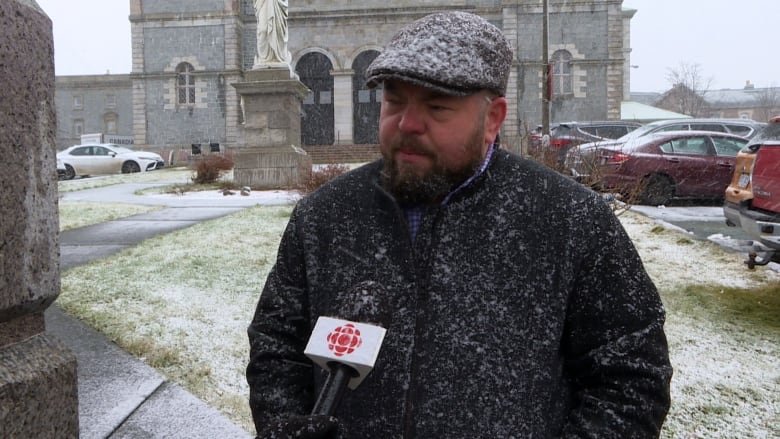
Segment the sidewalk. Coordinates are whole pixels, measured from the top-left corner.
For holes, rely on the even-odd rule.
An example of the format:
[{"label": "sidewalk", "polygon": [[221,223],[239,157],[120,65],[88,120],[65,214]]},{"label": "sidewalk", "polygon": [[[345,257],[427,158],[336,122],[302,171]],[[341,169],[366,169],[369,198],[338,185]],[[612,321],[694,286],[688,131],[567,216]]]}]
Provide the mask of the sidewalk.
[{"label": "sidewalk", "polygon": [[[56,303],[45,312],[47,332],[65,343],[76,355],[78,363],[78,381],[80,438],[252,438],[251,434],[234,424],[219,412],[174,383],[169,382],[154,369],[121,349],[105,337],[62,311]],[[286,204],[295,198],[294,193],[283,191],[255,192],[246,197],[236,194],[227,196],[214,192],[198,194],[137,196],[133,193],[140,188],[163,184],[126,184],[64,193],[61,200],[159,205],[165,207],[160,210],[63,232],[60,237],[61,271],[107,256],[152,237],[233,213],[256,204]]]}]

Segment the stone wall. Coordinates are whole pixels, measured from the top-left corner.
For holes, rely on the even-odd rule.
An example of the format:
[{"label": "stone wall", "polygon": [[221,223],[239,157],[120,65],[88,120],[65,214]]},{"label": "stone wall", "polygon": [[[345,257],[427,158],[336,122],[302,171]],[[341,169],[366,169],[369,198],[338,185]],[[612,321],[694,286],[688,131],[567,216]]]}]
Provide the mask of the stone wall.
[{"label": "stone wall", "polygon": [[[58,128],[56,144],[59,150],[80,143],[80,135],[76,131],[76,125],[79,120],[83,129],[81,134],[96,133],[106,133],[105,120],[109,112],[116,116],[117,129],[115,134],[123,136],[133,136],[132,103],[132,83],[129,75],[85,75],[83,76],[63,76],[57,77],[55,83],[56,87],[55,100],[58,119]],[[80,102],[81,106],[76,105]]]},{"label": "stone wall", "polygon": [[33,0],[4,0],[0,5],[0,84],[26,84],[22,87],[0,87],[0,143],[3,147],[6,166],[0,176],[0,294],[0,438],[78,437],[78,401],[75,357],[58,341],[46,335],[43,313],[59,294],[60,285],[55,136],[54,77],[52,23]]}]

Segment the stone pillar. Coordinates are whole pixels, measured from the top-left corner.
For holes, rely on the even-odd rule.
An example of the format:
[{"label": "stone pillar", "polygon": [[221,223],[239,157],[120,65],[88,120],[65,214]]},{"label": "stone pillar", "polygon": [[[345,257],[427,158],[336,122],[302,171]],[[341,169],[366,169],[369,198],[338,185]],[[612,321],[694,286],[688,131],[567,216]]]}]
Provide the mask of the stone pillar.
[{"label": "stone pillar", "polygon": [[3,0],[0,6],[0,84],[13,85],[0,88],[0,139],[6,164],[0,178],[0,437],[78,437],[78,409],[76,359],[59,341],[46,335],[43,313],[59,294],[60,286],[56,163],[52,23],[33,0]]},{"label": "stone pillar", "polygon": [[233,150],[234,168],[234,182],[241,186],[248,186],[258,189],[296,187],[303,183],[311,171],[311,159],[301,147],[301,100],[309,91],[307,87],[291,74],[289,66],[281,67],[252,69],[245,74],[245,81],[232,84],[240,95],[244,121],[241,133],[241,139]]},{"label": "stone pillar", "polygon": [[334,81],[334,125],[337,144],[354,144],[353,135],[353,82],[354,70],[345,70],[343,71],[331,71]]}]

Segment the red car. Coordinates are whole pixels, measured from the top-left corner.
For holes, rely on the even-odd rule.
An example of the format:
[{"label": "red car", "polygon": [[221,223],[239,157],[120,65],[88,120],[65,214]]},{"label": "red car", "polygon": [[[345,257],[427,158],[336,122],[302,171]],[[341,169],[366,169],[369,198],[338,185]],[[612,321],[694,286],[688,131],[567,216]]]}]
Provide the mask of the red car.
[{"label": "red car", "polygon": [[655,205],[664,204],[675,198],[722,199],[733,174],[736,153],[746,145],[748,139],[732,134],[701,131],[673,131],[651,134],[633,139],[622,145],[598,147],[596,153],[595,186],[603,190],[618,191],[627,201]]}]

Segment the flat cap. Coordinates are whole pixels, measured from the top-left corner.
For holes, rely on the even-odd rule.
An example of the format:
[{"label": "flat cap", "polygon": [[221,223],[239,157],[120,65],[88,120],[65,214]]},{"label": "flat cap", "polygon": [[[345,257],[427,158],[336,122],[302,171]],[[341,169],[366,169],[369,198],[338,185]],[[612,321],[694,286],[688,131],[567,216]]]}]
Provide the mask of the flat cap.
[{"label": "flat cap", "polygon": [[478,15],[456,11],[428,15],[402,28],[391,40],[386,47],[369,66],[366,71],[367,85],[372,88],[385,80],[394,79],[429,88],[448,95],[463,96],[485,89],[493,91],[501,96],[505,95],[513,55],[511,47],[501,30]]}]

